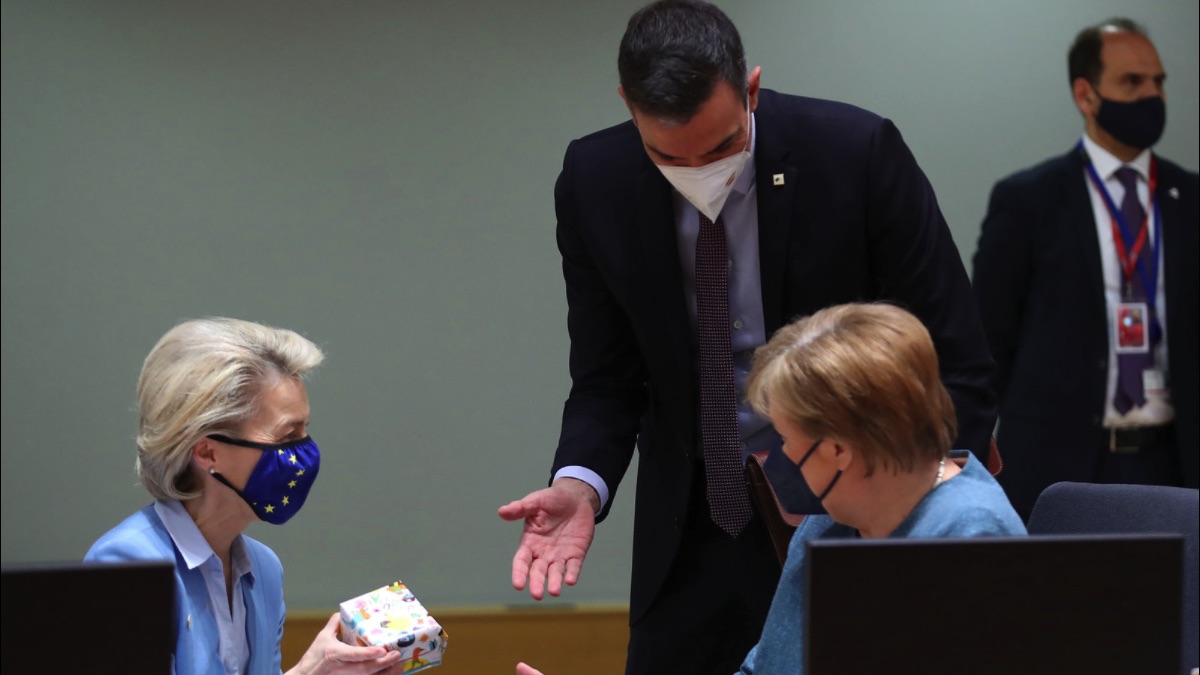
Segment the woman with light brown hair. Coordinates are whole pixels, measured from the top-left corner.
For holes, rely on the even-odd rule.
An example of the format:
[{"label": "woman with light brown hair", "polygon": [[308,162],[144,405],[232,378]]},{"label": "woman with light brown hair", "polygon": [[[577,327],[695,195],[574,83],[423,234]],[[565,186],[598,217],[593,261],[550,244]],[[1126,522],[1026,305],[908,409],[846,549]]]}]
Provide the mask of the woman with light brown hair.
[{"label": "woman with light brown hair", "polygon": [[[940,379],[937,355],[928,331],[913,314],[887,304],[848,304],[827,308],[782,328],[757,352],[746,388],[748,399],[761,415],[768,416],[783,439],[783,460],[821,501],[829,515],[808,516],[797,529],[760,640],[743,661],[741,674],[803,673],[804,570],[805,542],[819,538],[926,538],[1025,535],[1024,525],[987,469],[966,450],[951,451],[956,432],[956,415],[950,398]],[[524,662],[516,668],[517,675],[540,675]]]},{"label": "woman with light brown hair", "polygon": [[757,352],[746,390],[749,401],[763,415],[769,417],[784,441],[782,451],[796,471],[822,502],[829,515],[808,516],[795,532],[762,636],[741,667],[741,673],[799,673],[803,672],[804,570],[805,541],[820,538],[925,538],[1024,535],[1024,525],[987,469],[967,451],[950,450],[956,431],[954,405],[939,378],[937,355],[928,331],[913,314],[887,304],[846,304],[825,309],[782,328]]}]

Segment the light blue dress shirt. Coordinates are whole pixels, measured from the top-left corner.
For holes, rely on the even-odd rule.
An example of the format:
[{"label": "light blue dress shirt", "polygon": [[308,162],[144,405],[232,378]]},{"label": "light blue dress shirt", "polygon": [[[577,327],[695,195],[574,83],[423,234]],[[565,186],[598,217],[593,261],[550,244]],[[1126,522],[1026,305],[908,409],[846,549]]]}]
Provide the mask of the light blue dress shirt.
[{"label": "light blue dress shirt", "polygon": [[207,588],[210,608],[218,628],[218,650],[220,659],[228,675],[240,675],[247,672],[250,656],[246,630],[246,610],[241,580],[247,575],[253,576],[253,569],[240,535],[234,538],[230,549],[233,589],[228,595],[221,560],[212,549],[190,515],[178,500],[155,502],[154,507],[187,567],[192,570],[199,569]]}]

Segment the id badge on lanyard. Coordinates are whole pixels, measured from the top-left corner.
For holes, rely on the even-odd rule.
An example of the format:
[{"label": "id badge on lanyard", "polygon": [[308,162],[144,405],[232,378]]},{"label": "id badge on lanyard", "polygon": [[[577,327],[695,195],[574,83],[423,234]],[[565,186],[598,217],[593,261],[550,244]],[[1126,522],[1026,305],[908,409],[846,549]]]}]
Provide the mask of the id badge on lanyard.
[{"label": "id badge on lanyard", "polygon": [[[1149,188],[1151,207],[1135,235],[1123,219],[1089,158],[1086,166],[1088,175],[1102,198],[1111,218],[1114,244],[1118,259],[1121,276],[1121,301],[1113,307],[1112,325],[1114,333],[1112,341],[1116,353],[1147,353],[1161,338],[1161,328],[1155,315],[1154,304],[1157,289],[1158,255],[1161,251],[1161,215],[1155,195],[1157,184],[1157,161],[1151,157]],[[1132,287],[1135,275],[1140,276],[1145,298],[1133,298]],[[1148,240],[1151,213],[1153,213],[1156,237],[1153,243]],[[1144,249],[1148,255],[1141,256]]]},{"label": "id badge on lanyard", "polygon": [[1113,323],[1116,335],[1113,342],[1116,353],[1146,353],[1150,351],[1150,334],[1148,316],[1148,305],[1144,302],[1120,302],[1114,308],[1115,314]]}]

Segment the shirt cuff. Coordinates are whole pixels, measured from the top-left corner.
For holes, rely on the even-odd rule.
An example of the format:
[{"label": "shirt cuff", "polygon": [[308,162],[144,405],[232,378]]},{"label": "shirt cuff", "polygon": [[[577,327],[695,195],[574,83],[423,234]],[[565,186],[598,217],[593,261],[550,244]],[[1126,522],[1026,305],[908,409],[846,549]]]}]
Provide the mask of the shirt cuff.
[{"label": "shirt cuff", "polygon": [[592,487],[598,493],[600,505],[596,512],[596,516],[603,510],[609,498],[609,492],[606,483],[598,474],[591,470],[581,466],[566,466],[557,471],[554,476],[552,482],[556,481],[560,478],[573,478],[584,482]]}]

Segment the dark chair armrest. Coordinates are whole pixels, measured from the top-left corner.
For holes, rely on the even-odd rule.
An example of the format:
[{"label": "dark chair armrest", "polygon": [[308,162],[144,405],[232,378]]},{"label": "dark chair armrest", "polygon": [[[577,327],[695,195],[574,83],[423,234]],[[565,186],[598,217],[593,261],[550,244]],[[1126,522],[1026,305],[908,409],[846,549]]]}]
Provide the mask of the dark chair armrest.
[{"label": "dark chair armrest", "polygon": [[765,473],[763,465],[769,451],[765,450],[748,455],[746,463],[746,479],[752,502],[766,526],[781,566],[785,561],[790,541],[796,529],[806,516],[793,514],[785,510]]}]

